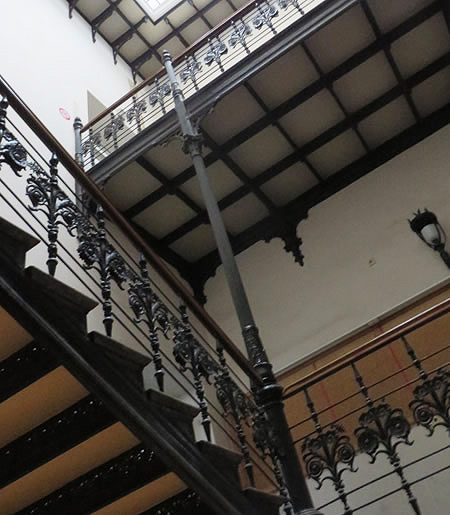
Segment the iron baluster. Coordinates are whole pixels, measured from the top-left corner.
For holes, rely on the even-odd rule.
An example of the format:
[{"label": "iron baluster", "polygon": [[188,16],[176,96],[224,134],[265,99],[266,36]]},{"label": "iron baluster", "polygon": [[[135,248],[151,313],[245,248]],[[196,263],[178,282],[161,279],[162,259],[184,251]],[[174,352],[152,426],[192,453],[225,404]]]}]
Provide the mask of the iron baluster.
[{"label": "iron baluster", "polygon": [[222,62],[222,56],[228,53],[228,49],[225,43],[221,42],[220,37],[216,37],[217,41],[215,44],[208,38],[209,49],[205,56],[204,61],[208,67],[215,61],[223,73],[224,69]]},{"label": "iron baluster", "polygon": [[138,131],[140,133],[142,129],[141,124],[141,119],[142,113],[145,113],[147,109],[147,106],[144,100],[137,101],[135,96],[133,96],[133,105],[126,113],[126,119],[129,124],[135,119]]},{"label": "iron baluster", "polygon": [[241,24],[240,26],[233,21],[231,22],[233,29],[233,31],[229,39],[229,44],[233,49],[239,42],[243,46],[247,54],[251,53],[246,42],[246,37],[252,34],[251,28],[241,19]]},{"label": "iron baluster", "polygon": [[[156,318],[155,315],[157,307],[157,297],[152,290],[150,281],[148,275],[146,259],[142,256],[139,263],[140,271],[140,277],[134,276],[130,282],[128,291],[129,297],[129,303],[135,315],[135,321],[139,323],[144,320],[149,330],[149,339],[151,344],[154,364],[155,368],[155,377],[160,391],[164,391],[164,372],[160,350],[159,338],[157,332]],[[168,334],[166,328],[165,334]]]},{"label": "iron baluster", "polygon": [[184,84],[189,80],[191,80],[193,84],[196,91],[200,90],[199,89],[196,78],[196,76],[202,69],[201,63],[196,60],[195,57],[189,57],[185,56],[185,66],[181,72],[180,76]]},{"label": "iron baluster", "polygon": [[406,349],[406,350],[418,372],[421,382],[413,391],[414,400],[409,403],[409,407],[412,409],[415,422],[428,430],[428,436],[432,436],[436,427],[444,426],[450,434],[450,373],[445,369],[437,371],[432,377],[424,370],[421,361],[416,355],[414,350],[405,337],[401,337]]},{"label": "iron baluster", "polygon": [[204,348],[197,342],[192,333],[185,305],[180,305],[181,321],[174,317],[172,319],[174,348],[173,346],[173,354],[182,372],[189,370],[192,374],[194,381],[194,387],[199,404],[202,421],[202,425],[204,429],[207,440],[211,442],[211,424],[202,379],[205,379],[209,385],[210,383],[209,377],[218,370],[218,365],[212,359]]},{"label": "iron baluster", "polygon": [[277,33],[273,25],[272,19],[278,16],[279,12],[275,6],[271,6],[267,1],[267,7],[262,8],[259,3],[255,5],[259,12],[253,20],[253,24],[256,29],[261,29],[266,24],[275,35]]},{"label": "iron baluster", "polygon": [[[306,403],[314,423],[317,436],[313,438],[307,437],[302,445],[302,452],[307,472],[310,478],[315,480],[317,484],[317,489],[320,489],[326,480],[331,480],[337,493],[345,509],[344,515],[351,515],[353,512],[348,503],[345,487],[342,477],[344,471],[348,471],[357,472],[353,465],[355,454],[355,450],[344,430],[343,426],[333,425],[328,431],[324,431],[320,423],[319,418],[312,400],[306,387],[304,391],[306,399]],[[326,471],[329,474],[322,479],[321,478]],[[339,471],[339,464],[345,465]]]},{"label": "iron baluster", "polygon": [[26,193],[32,204],[31,210],[43,212],[47,218],[48,248],[48,255],[47,266],[50,275],[54,276],[58,262],[57,255],[57,246],[59,227],[63,223],[72,235],[76,227],[78,218],[76,207],[59,187],[57,174],[58,158],[54,153],[50,160],[50,176],[47,175],[37,163],[27,163],[33,172],[27,180]]},{"label": "iron baluster", "polygon": [[219,372],[215,377],[215,385],[217,397],[224,411],[224,417],[231,413],[235,424],[235,430],[239,439],[240,449],[243,456],[244,464],[244,468],[251,486],[255,487],[254,473],[246,437],[243,429],[242,422],[246,423],[251,411],[250,401],[246,396],[231,379],[223,348],[218,342],[217,347],[217,351],[221,368]]},{"label": "iron baluster", "polygon": [[118,132],[124,128],[124,123],[123,118],[121,114],[117,115],[110,113],[111,121],[104,129],[104,136],[107,141],[112,137],[113,141],[114,150],[118,148],[118,143],[117,136]]},{"label": "iron baluster", "polygon": [[279,0],[279,7],[285,10],[291,5],[295,7],[303,16],[304,12],[300,5],[298,0]]},{"label": "iron baluster", "polygon": [[359,418],[359,427],[354,431],[361,451],[367,453],[371,459],[371,463],[374,463],[379,454],[385,454],[399,477],[401,482],[401,486],[404,491],[413,510],[416,515],[421,515],[421,511],[417,500],[412,493],[409,482],[405,478],[399,455],[398,456],[397,449],[400,444],[412,445],[414,443],[409,440],[410,426],[401,409],[392,407],[386,403],[376,405],[371,399],[368,393],[368,389],[354,362],[351,364],[357,383],[369,409],[361,414]]},{"label": "iron baluster", "polygon": [[111,280],[115,281],[119,288],[123,289],[123,284],[130,274],[122,258],[106,238],[104,213],[103,208],[99,205],[96,215],[98,228],[97,229],[87,220],[83,220],[78,227],[78,236],[79,240],[78,253],[80,257],[84,262],[85,269],[96,269],[100,276],[100,284],[104,317],[103,322],[107,336],[111,336],[113,323],[111,293]]},{"label": "iron baluster", "polygon": [[280,466],[279,457],[282,452],[280,439],[276,431],[265,415],[261,406],[257,405],[252,408],[252,418],[253,438],[256,446],[259,451],[264,462],[268,456],[270,458],[272,471],[279,486],[279,491],[281,496],[286,497],[287,500],[284,505],[284,510],[286,515],[292,515],[292,506],[289,495]]},{"label": "iron baluster", "polygon": [[155,79],[155,91],[150,94],[149,99],[149,103],[153,108],[158,102],[164,115],[166,113],[165,104],[165,97],[170,95],[171,90],[169,85],[167,84],[160,85],[158,79]]},{"label": "iron baluster", "polygon": [[8,100],[6,97],[2,97],[2,99],[0,102],[0,143],[1,143],[5,129],[6,119],[8,106],[9,106]]},{"label": "iron baluster", "polygon": [[83,142],[81,146],[81,152],[84,157],[89,153],[91,163],[91,167],[95,165],[95,154],[96,148],[101,142],[101,136],[100,132],[94,133],[92,128],[89,128],[89,135],[86,141]]}]

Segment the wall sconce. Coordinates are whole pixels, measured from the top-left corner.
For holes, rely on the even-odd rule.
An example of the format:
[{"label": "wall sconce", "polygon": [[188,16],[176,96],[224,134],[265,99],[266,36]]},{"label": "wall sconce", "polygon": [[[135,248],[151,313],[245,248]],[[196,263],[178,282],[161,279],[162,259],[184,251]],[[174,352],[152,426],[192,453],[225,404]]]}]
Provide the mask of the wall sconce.
[{"label": "wall sconce", "polygon": [[446,265],[450,268],[450,256],[446,250],[445,251],[446,237],[445,232],[439,223],[435,214],[425,209],[422,213],[419,209],[412,220],[408,220],[411,228],[429,247],[438,252]]}]

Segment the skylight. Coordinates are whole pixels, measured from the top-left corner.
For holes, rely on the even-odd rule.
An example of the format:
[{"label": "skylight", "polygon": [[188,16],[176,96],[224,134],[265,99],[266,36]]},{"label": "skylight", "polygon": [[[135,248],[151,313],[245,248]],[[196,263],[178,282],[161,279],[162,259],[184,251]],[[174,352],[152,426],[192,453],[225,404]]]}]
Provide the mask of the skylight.
[{"label": "skylight", "polygon": [[183,0],[136,0],[141,6],[149,15],[154,22],[160,18],[172,8]]}]

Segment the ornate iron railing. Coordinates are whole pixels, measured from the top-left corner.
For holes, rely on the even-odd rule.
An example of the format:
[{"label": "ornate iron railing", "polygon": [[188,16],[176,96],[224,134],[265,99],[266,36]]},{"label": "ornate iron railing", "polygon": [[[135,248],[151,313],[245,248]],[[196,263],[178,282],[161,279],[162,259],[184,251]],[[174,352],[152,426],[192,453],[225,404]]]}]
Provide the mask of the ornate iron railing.
[{"label": "ornate iron railing", "polygon": [[[431,477],[448,472],[450,465],[450,440],[450,373],[449,369],[450,347],[448,340],[450,321],[450,298],[433,308],[400,325],[287,387],[284,396],[288,410],[291,430],[297,451],[302,458],[306,474],[319,490],[321,502],[317,500],[318,509],[325,515],[341,510],[346,515],[364,511],[369,506],[381,501],[388,502],[394,494],[401,492],[415,514],[428,513],[425,499],[423,504],[414,486]],[[387,510],[391,513],[407,513],[408,509],[397,496],[396,503]],[[389,483],[376,491],[376,485],[387,479]],[[431,450],[426,448],[424,442],[432,437]],[[413,453],[404,452],[406,448],[416,446]],[[428,463],[432,459],[437,460],[432,466]],[[446,494],[440,497],[445,504]],[[435,492],[434,497],[439,499],[439,493]]]},{"label": "ornate iron railing", "polygon": [[[188,99],[202,89],[210,84],[251,54],[255,52],[322,3],[325,0],[267,0],[262,2],[252,2],[216,28],[187,50],[175,60],[175,70],[184,98]],[[98,163],[153,124],[174,108],[173,98],[166,74],[162,71],[150,79],[145,81],[90,122],[81,129],[82,137],[78,158],[86,170]]]},{"label": "ornate iron railing", "polygon": [[[244,482],[254,487],[263,479],[272,491],[278,491],[288,497],[280,467],[281,454],[276,444],[276,431],[263,408],[255,399],[255,393],[261,386],[261,379],[236,346],[228,339],[179,282],[125,221],[67,153],[39,122],[4,80],[0,78],[0,93],[4,95],[0,103],[0,193],[1,209],[7,209],[7,217],[14,216],[46,246],[46,263],[49,274],[62,273],[64,279],[76,284],[98,301],[101,311],[100,318],[107,337],[119,337],[128,344],[151,356],[153,362],[154,388],[186,398],[200,408],[199,422],[208,441],[216,437],[233,449],[241,452],[243,457],[242,469]],[[17,113],[32,131],[21,131],[14,122]],[[80,183],[86,189],[81,196],[74,186]],[[37,135],[39,140],[36,144],[29,141]],[[127,232],[118,235],[118,227]],[[285,509],[290,513],[289,501]]]}]

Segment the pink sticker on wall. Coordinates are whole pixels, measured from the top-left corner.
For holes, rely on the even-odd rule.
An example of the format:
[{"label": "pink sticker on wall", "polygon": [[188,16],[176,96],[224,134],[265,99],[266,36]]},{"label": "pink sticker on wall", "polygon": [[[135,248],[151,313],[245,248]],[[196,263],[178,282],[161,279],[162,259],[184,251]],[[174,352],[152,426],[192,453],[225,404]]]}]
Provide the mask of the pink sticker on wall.
[{"label": "pink sticker on wall", "polygon": [[70,115],[67,110],[61,107],[59,108],[59,112],[61,115],[65,120],[70,120]]}]

